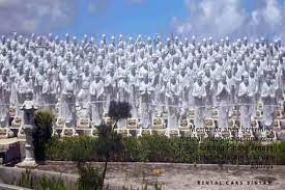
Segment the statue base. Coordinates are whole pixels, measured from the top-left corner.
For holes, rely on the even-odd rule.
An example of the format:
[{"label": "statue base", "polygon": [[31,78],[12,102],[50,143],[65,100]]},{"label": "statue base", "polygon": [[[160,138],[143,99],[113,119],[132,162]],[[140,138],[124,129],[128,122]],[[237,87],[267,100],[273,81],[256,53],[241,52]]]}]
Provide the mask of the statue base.
[{"label": "statue base", "polygon": [[17,132],[17,137],[22,139],[26,139],[26,135],[23,128],[24,127],[20,127],[18,133]]},{"label": "statue base", "polygon": [[116,129],[117,133],[122,135],[123,137],[127,137],[131,136],[129,131],[130,130],[125,127],[121,128]]},{"label": "statue base", "polygon": [[63,128],[63,129],[60,135],[62,137],[67,137],[78,136],[79,135],[74,128]]},{"label": "statue base", "polygon": [[3,138],[10,138],[14,137],[14,135],[13,131],[10,131],[12,130],[7,127],[3,128],[0,128],[0,139]]},{"label": "statue base", "polygon": [[37,167],[39,165],[34,161],[36,160],[26,159],[22,162],[15,165],[20,168],[29,168],[33,169]]},{"label": "statue base", "polygon": [[13,120],[12,121],[11,126],[16,128],[19,127],[20,129],[22,122],[22,117],[18,116],[15,116]]},{"label": "statue base", "polygon": [[146,129],[140,128],[138,133],[137,136],[138,137],[140,137],[144,135],[153,135],[152,130],[153,129]]},{"label": "statue base", "polygon": [[167,136],[169,138],[173,136],[181,137],[180,130],[178,129],[166,129],[165,136]]},{"label": "statue base", "polygon": [[99,132],[97,128],[93,127],[91,130],[91,134],[89,134],[93,137],[97,137],[95,138],[99,137]]}]

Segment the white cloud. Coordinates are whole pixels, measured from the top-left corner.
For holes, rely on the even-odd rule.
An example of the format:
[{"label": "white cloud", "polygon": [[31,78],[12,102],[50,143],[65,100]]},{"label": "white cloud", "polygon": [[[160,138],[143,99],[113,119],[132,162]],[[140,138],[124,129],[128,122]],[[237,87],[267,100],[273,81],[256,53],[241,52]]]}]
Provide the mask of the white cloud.
[{"label": "white cloud", "polygon": [[263,35],[280,36],[281,32],[285,30],[285,4],[282,6],[278,0],[258,0],[257,6],[251,10],[247,10],[246,4],[249,1],[231,0],[203,0],[199,1],[191,0],[185,0],[185,5],[188,11],[188,17],[184,20],[177,19],[172,23],[176,29],[176,32],[182,35],[187,35],[191,34],[205,36],[223,37],[228,36],[241,36],[245,35],[253,37]]},{"label": "white cloud", "polygon": [[10,33],[14,31],[18,31],[20,33],[43,32],[51,30],[55,27],[59,27],[63,26],[70,21],[74,14],[74,0],[36,0],[38,1],[31,0],[27,0],[23,1],[19,0],[0,0],[0,21],[1,25],[0,29],[0,33]]},{"label": "white cloud", "polygon": [[267,23],[273,26],[278,25],[280,25],[282,20],[282,17],[280,8],[278,6],[278,2],[275,0],[267,0],[266,6],[262,12],[264,18],[266,23]]}]

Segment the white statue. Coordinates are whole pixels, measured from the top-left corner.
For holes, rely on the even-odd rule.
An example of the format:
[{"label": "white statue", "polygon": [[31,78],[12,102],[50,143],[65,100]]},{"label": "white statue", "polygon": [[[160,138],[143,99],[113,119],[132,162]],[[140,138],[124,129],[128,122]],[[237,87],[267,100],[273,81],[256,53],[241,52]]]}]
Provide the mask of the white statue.
[{"label": "white statue", "polygon": [[201,74],[200,74],[197,79],[197,80],[194,84],[193,90],[194,104],[196,108],[195,110],[196,110],[195,116],[195,120],[194,125],[195,123],[195,128],[203,128],[204,126],[205,109],[206,97],[207,96],[206,92],[206,88],[204,84],[203,83]]},{"label": "white statue", "polygon": [[255,89],[252,89],[249,83],[249,77],[248,73],[245,73],[243,77],[243,80],[239,86],[238,96],[240,105],[240,109],[241,117],[240,119],[241,127],[248,129],[251,128],[251,117],[253,110],[253,103],[254,93]]},{"label": "white statue", "polygon": [[132,107],[131,109],[131,113],[132,117],[137,117],[138,115],[139,97],[138,91],[139,87],[139,80],[136,72],[136,68],[137,67],[133,66],[131,67],[130,68],[131,72],[130,73],[128,76],[129,80],[130,90],[131,94],[130,95],[130,103]]},{"label": "white statue", "polygon": [[44,101],[43,96],[43,84],[46,79],[44,75],[45,70],[43,69],[45,69],[43,64],[40,64],[38,72],[35,74],[34,85],[34,100],[35,104],[39,107],[43,105]]},{"label": "white statue", "polygon": [[46,78],[47,77],[44,81],[42,85],[42,93],[41,91],[43,98],[43,106],[52,110],[56,109],[55,108],[56,101],[56,97],[58,82],[54,79],[52,74],[52,70],[48,70],[46,74]]},{"label": "white statue", "polygon": [[[128,76],[126,75],[124,76],[122,76],[118,83],[118,101],[121,102],[128,102],[129,104],[130,100],[131,94],[131,89],[128,83]],[[122,119],[120,120],[119,120],[118,124],[118,128],[126,127],[127,125],[127,119]]]},{"label": "white statue", "polygon": [[1,93],[0,100],[0,127],[8,128],[9,126],[9,109],[10,103],[9,105],[10,100],[11,90],[11,81],[9,81],[9,70],[5,69],[3,69],[2,72],[2,76],[0,80],[0,95]]},{"label": "white statue", "polygon": [[228,114],[230,106],[229,105],[231,97],[231,93],[230,84],[227,83],[227,78],[226,73],[223,73],[222,78],[222,79],[218,84],[216,94],[217,105],[219,110],[219,117],[218,121],[219,127],[223,129],[228,128]]},{"label": "white statue", "polygon": [[30,94],[33,94],[33,84],[29,74],[29,70],[25,70],[24,72],[24,76],[23,77],[19,82],[16,88],[17,90],[18,101],[17,102],[18,104],[16,110],[16,115],[22,117],[23,112],[20,111],[20,107],[24,102]]},{"label": "white statue", "polygon": [[143,80],[140,84],[139,90],[140,94],[140,100],[141,118],[141,125],[143,129],[146,129],[150,127],[152,118],[151,119],[152,113],[152,109],[153,95],[154,93],[153,88],[151,84],[152,84],[149,80],[149,78],[147,74],[145,74]]},{"label": "white statue", "polygon": [[91,117],[92,125],[96,127],[100,125],[102,120],[103,113],[104,99],[104,83],[100,76],[101,75],[97,72],[98,73],[94,73],[94,81],[91,82],[89,91],[91,98]]},{"label": "white statue", "polygon": [[85,72],[81,73],[81,86],[80,84],[81,88],[77,96],[77,100],[79,104],[82,108],[87,109],[90,101],[90,96],[89,89],[92,79],[92,77],[89,69],[89,65],[88,64],[84,66],[84,71]]},{"label": "white statue", "polygon": [[264,129],[270,130],[273,126],[275,110],[275,106],[277,102],[277,97],[276,99],[277,94],[278,86],[277,87],[273,85],[272,80],[270,76],[268,76],[267,75],[266,80],[263,84],[261,90],[261,97],[263,104],[263,125]]},{"label": "white statue", "polygon": [[59,117],[63,119],[65,121],[66,127],[71,128],[75,128],[76,122],[75,108],[76,106],[76,93],[75,95],[76,84],[72,77],[72,71],[68,71],[67,77],[66,80],[63,81],[61,94],[60,101]]},{"label": "white statue", "polygon": [[110,69],[107,71],[107,75],[105,76],[104,85],[104,92],[106,97],[106,101],[104,105],[104,113],[107,113],[109,108],[110,104],[111,101],[115,101],[117,97],[117,87],[118,83],[117,78],[115,75],[115,71],[113,66],[108,68]]},{"label": "white statue", "polygon": [[170,81],[167,86],[166,93],[167,100],[168,114],[168,118],[167,129],[178,129],[178,128],[179,110],[180,112],[179,106],[181,105],[180,90],[175,78],[176,77],[172,77]]}]

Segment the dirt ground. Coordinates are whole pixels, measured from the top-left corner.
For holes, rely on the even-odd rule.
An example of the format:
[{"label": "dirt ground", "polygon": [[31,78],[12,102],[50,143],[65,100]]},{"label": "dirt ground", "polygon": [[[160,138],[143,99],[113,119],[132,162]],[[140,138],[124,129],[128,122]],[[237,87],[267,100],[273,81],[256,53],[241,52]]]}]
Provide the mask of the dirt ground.
[{"label": "dirt ground", "polygon": [[[155,183],[159,185],[166,190],[198,190],[202,189],[221,190],[281,190],[285,190],[285,166],[235,166],[203,165],[183,164],[148,163],[109,163],[106,180],[106,183],[114,187],[126,187],[129,189],[142,189],[142,186],[148,184],[151,190]],[[46,165],[42,165],[37,168],[41,170],[48,170],[57,171],[65,173],[76,174],[77,172],[76,165],[70,162],[66,163],[62,162],[51,162]],[[94,166],[99,167],[103,165],[100,163],[92,163]]]}]

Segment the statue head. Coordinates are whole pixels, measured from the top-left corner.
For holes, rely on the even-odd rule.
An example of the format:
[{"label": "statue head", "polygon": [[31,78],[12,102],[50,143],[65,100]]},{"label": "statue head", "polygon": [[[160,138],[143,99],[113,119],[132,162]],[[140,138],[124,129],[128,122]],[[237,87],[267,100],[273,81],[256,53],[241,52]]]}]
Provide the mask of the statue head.
[{"label": "statue head", "polygon": [[70,40],[70,35],[67,33],[66,32],[65,37],[66,42],[69,42]]},{"label": "statue head", "polygon": [[30,73],[29,68],[25,68],[24,73],[24,77],[27,82],[30,78],[29,71]]},{"label": "statue head", "polygon": [[228,78],[232,78],[232,74],[231,67],[229,67],[228,69],[227,67],[226,73]]},{"label": "statue head", "polygon": [[268,85],[272,84],[272,81],[273,79],[271,75],[267,75],[266,78],[266,80],[265,80]]},{"label": "statue head", "polygon": [[146,83],[150,82],[149,81],[149,77],[147,73],[145,73],[143,77],[143,81]]},{"label": "statue head", "polygon": [[93,61],[93,56],[91,52],[89,52],[88,55],[88,61],[91,62]]},{"label": "statue head", "polygon": [[39,67],[38,70],[39,68],[39,72],[42,76],[44,73],[44,68],[45,70],[44,65],[42,62],[40,65],[39,63]]},{"label": "statue head", "polygon": [[51,74],[53,74],[51,69],[48,69],[46,75],[48,80],[51,80],[53,75]]},{"label": "statue head", "polygon": [[152,43],[152,39],[149,35],[147,38],[147,42],[150,46]]},{"label": "statue head", "polygon": [[261,44],[264,45],[265,45],[266,41],[265,43],[265,39],[262,35],[261,40]]},{"label": "statue head", "polygon": [[119,34],[119,41],[123,41],[123,35],[121,34]]},{"label": "statue head", "polygon": [[100,55],[99,57],[98,55],[97,62],[100,67],[103,66],[103,57]]},{"label": "statue head", "polygon": [[196,43],[196,38],[193,34],[192,39],[192,44],[195,45]]},{"label": "statue head", "polygon": [[250,70],[249,74],[250,78],[254,78],[255,76],[254,68],[250,69]]},{"label": "statue head", "polygon": [[93,75],[96,83],[98,83],[99,82],[101,78],[100,77],[100,73],[97,71],[95,71]]},{"label": "statue head", "polygon": [[30,90],[26,95],[26,100],[32,100],[33,96],[33,94]]},{"label": "statue head", "polygon": [[102,34],[101,37],[101,38],[105,43],[106,41],[106,34]]},{"label": "statue head", "polygon": [[259,39],[256,39],[255,42],[255,46],[258,47],[259,47]]},{"label": "statue head", "polygon": [[58,45],[60,43],[60,39],[59,36],[55,36],[55,43]]},{"label": "statue head", "polygon": [[11,64],[13,60],[13,56],[11,52],[10,52],[6,55],[8,56],[8,60]]},{"label": "statue head", "polygon": [[248,43],[248,38],[245,36],[243,40],[244,45],[247,45]]},{"label": "statue head", "polygon": [[13,39],[16,40],[17,40],[18,35],[17,32],[13,32]]},{"label": "statue head", "polygon": [[48,39],[49,41],[53,41],[53,34],[51,33],[48,34]]},{"label": "statue head", "polygon": [[8,79],[9,74],[9,70],[5,68],[2,70],[2,80],[6,82]]},{"label": "statue head", "polygon": [[129,82],[128,81],[128,77],[127,74],[124,74],[122,78],[125,83]]},{"label": "statue head", "polygon": [[2,44],[5,44],[6,42],[6,37],[7,36],[3,35],[2,34],[1,39]]},{"label": "statue head", "polygon": [[72,40],[74,45],[78,44],[77,43],[77,37],[75,36],[73,36]]},{"label": "statue head", "polygon": [[212,62],[211,65],[211,70],[215,70],[216,67],[215,62]]},{"label": "statue head", "polygon": [[225,43],[223,38],[221,38],[220,41],[220,45],[223,46],[224,46]]},{"label": "statue head", "polygon": [[198,74],[197,78],[197,82],[199,86],[202,86],[203,82],[202,79],[202,75],[200,74]]},{"label": "statue head", "polygon": [[250,84],[249,83],[249,74],[248,73],[244,73],[243,76],[243,80],[246,85]]},{"label": "statue head", "polygon": [[241,39],[238,39],[237,42],[237,47],[241,47]]},{"label": "statue head", "polygon": [[68,74],[67,73],[67,68],[66,64],[63,64],[61,68],[61,73],[64,75]]},{"label": "statue head", "polygon": [[2,55],[5,56],[7,55],[7,51],[6,48],[3,48],[2,51]]},{"label": "statue head", "polygon": [[189,40],[186,36],[184,39],[184,46],[187,47],[189,46]]},{"label": "statue head", "polygon": [[203,38],[202,42],[202,46],[206,47],[207,45],[207,39],[205,38]]},{"label": "statue head", "polygon": [[221,76],[221,82],[224,84],[228,83],[227,82],[227,76],[226,72],[223,72]]},{"label": "statue head", "polygon": [[68,52],[66,55],[66,59],[69,63],[71,60],[71,53]]},{"label": "statue head", "polygon": [[143,58],[144,58],[144,50],[142,48],[139,53],[140,53],[140,57]]},{"label": "statue head", "polygon": [[113,44],[114,46],[116,41],[115,36],[111,36],[111,40],[110,38],[112,44]]},{"label": "statue head", "polygon": [[170,79],[171,84],[176,84],[176,80],[175,76],[172,76]]}]

